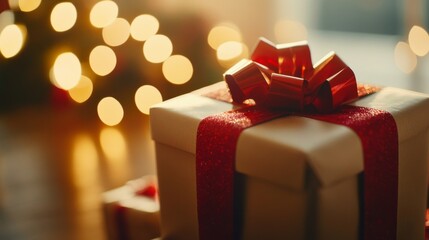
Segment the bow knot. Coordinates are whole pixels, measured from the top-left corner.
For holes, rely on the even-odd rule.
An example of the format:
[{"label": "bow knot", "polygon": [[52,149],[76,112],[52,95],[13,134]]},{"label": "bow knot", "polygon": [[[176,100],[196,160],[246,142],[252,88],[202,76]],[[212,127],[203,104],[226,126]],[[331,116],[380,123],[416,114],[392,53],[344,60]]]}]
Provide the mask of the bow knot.
[{"label": "bow knot", "polygon": [[242,60],[225,72],[224,77],[228,85],[233,101],[238,103],[242,103],[246,100],[251,99],[257,104],[264,105],[271,108],[284,108],[296,111],[302,111],[315,110],[319,112],[329,112],[341,105],[356,99],[358,95],[356,79],[353,72],[334,52],[330,52],[313,67],[309,46],[306,41],[299,42],[288,44],[282,44],[276,45],[265,39],[261,38],[252,55],[251,60],[247,59]]}]

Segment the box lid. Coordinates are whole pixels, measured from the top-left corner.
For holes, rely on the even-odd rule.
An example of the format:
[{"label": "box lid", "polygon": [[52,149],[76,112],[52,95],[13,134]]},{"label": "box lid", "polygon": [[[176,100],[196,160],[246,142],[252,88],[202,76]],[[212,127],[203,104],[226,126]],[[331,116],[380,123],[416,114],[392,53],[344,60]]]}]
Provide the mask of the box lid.
[{"label": "box lid", "polygon": [[[359,138],[352,130],[346,127],[303,117],[290,116],[272,120],[245,130],[241,134],[237,144],[236,171],[296,189],[302,189],[305,185],[307,171],[310,167],[323,186],[328,186],[363,171],[363,155]],[[195,154],[196,138],[197,129],[200,121],[210,115],[230,110],[238,106],[202,96],[202,94],[226,87],[223,81],[205,88],[171,99],[152,107],[150,112],[152,136],[155,141]],[[424,94],[401,89],[387,87],[375,94],[362,98],[351,105],[370,107],[391,112],[397,124],[399,141],[403,141],[428,128],[429,124],[429,97]]]}]

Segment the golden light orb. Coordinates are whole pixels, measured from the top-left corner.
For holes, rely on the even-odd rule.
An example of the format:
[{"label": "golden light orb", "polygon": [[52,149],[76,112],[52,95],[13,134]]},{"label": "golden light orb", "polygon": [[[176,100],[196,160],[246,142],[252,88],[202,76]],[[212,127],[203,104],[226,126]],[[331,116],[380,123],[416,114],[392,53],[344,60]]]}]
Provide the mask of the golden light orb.
[{"label": "golden light orb", "polygon": [[52,26],[54,30],[58,32],[62,32],[66,31],[70,29],[75,25],[77,18],[77,11],[75,6],[70,2],[61,2],[63,3],[59,3],[52,9],[50,17],[50,21]]},{"label": "golden light orb", "polygon": [[118,6],[114,1],[106,0],[102,0],[104,1],[97,2],[92,8],[90,12],[90,21],[93,26],[97,28],[102,28],[107,26],[111,24],[117,18],[119,10]]},{"label": "golden light orb", "polygon": [[114,52],[110,47],[102,45],[99,45],[94,48],[90,53],[89,59],[89,63],[91,68],[94,72],[95,73],[100,76],[105,76],[112,72],[116,66],[117,61],[116,56]]},{"label": "golden light orb", "polygon": [[414,25],[411,29],[409,33],[408,38],[409,45],[412,51],[418,56],[422,57],[426,55],[429,51],[429,35],[425,29],[419,26]]},{"label": "golden light orb", "polygon": [[0,13],[0,33],[3,29],[3,28],[9,25],[14,24],[15,20],[15,15],[13,11],[9,10],[6,10]]},{"label": "golden light orb", "polygon": [[93,91],[93,84],[90,78],[86,77],[87,76],[82,75],[77,85],[69,90],[68,91],[69,95],[74,101],[78,103],[82,103],[88,100],[90,97]]},{"label": "golden light orb", "polygon": [[241,42],[242,40],[242,36],[237,26],[234,25],[230,23],[222,23],[217,25],[211,29],[208,35],[207,41],[211,48],[215,50],[222,44],[226,42],[231,41]]},{"label": "golden light orb", "polygon": [[117,18],[109,25],[103,28],[102,32],[102,36],[105,43],[110,46],[119,46],[126,42],[128,39],[130,35],[130,25],[127,20],[126,20],[122,18]]},{"label": "golden light orb", "polygon": [[124,115],[124,111],[119,101],[112,97],[104,97],[98,104],[97,109],[98,115],[101,121],[105,124],[109,126],[114,126],[118,124],[122,121]]},{"label": "golden light orb", "polygon": [[143,41],[147,40],[150,36],[152,36],[156,34],[159,28],[159,21],[153,16],[148,14],[144,14],[138,16],[132,21],[130,30],[132,38],[138,41]]},{"label": "golden light orb", "polygon": [[76,55],[70,52],[66,52],[57,56],[53,66],[53,76],[55,80],[59,87],[65,90],[69,90],[77,85],[81,77],[82,72],[81,65],[80,61]]},{"label": "golden light orb", "polygon": [[217,59],[221,66],[226,67],[226,68],[230,67],[236,63],[240,60],[244,58],[247,58],[249,53],[247,46],[240,42],[231,41],[221,44],[217,49]]},{"label": "golden light orb", "polygon": [[8,2],[10,9],[14,10],[19,9],[19,0],[8,0]]},{"label": "golden light orb", "polygon": [[16,56],[21,50],[23,48],[26,36],[26,31],[27,33],[25,26],[21,25],[11,24],[3,28],[0,33],[0,51],[2,55],[6,58],[10,58]]},{"label": "golden light orb", "polygon": [[18,2],[18,6],[21,11],[24,12],[30,12],[35,10],[40,6],[41,2],[41,0],[19,0]]},{"label": "golden light orb", "polygon": [[416,56],[413,52],[408,44],[404,42],[398,42],[395,48],[394,53],[394,57],[396,65],[402,72],[406,73],[410,73],[416,68],[417,64],[417,58]]},{"label": "golden light orb", "polygon": [[149,62],[156,63],[160,63],[166,60],[171,54],[173,50],[173,46],[171,41],[167,36],[158,34],[150,37],[148,38],[144,44],[143,49],[143,53],[145,57]]},{"label": "golden light orb", "polygon": [[158,89],[153,86],[149,85],[143,85],[136,91],[135,96],[135,103],[138,109],[143,113],[147,115],[149,115],[149,108],[155,104],[162,102],[162,96]]},{"label": "golden light orb", "polygon": [[170,82],[174,84],[183,84],[189,81],[191,78],[193,74],[193,68],[192,64],[190,60],[184,56],[180,55],[173,55],[163,62],[162,69],[163,74],[166,79]]}]

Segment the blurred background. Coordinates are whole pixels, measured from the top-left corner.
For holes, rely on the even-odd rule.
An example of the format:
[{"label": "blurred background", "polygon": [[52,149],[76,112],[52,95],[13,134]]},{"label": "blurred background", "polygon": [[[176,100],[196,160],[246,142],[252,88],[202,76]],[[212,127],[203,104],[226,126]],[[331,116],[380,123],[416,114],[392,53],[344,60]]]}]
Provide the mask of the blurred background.
[{"label": "blurred background", "polygon": [[0,239],[107,239],[101,209],[101,194],[140,176],[156,173],[153,143],[150,136],[148,110],[151,105],[222,80],[222,73],[240,59],[249,56],[259,37],[263,36],[276,43],[309,40],[314,63],[331,50],[336,51],[355,72],[358,81],[385,86],[393,86],[429,93],[428,53],[429,47],[428,24],[429,2],[422,0],[270,0],[266,1],[248,0],[225,1],[163,0],[154,1],[96,0],[62,2],[55,0],[0,0]]}]

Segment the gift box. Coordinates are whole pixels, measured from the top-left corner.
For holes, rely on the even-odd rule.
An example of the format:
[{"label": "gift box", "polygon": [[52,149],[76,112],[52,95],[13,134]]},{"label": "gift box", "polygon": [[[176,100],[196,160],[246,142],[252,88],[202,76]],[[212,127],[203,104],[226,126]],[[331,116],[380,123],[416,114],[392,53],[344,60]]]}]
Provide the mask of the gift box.
[{"label": "gift box", "polygon": [[[370,208],[362,189],[362,177],[370,175],[364,167],[364,157],[362,139],[349,127],[298,115],[288,114],[246,129],[242,131],[235,146],[234,217],[234,235],[244,239],[359,239],[366,236],[362,231],[362,226],[375,232],[387,232],[395,239],[424,239],[427,179],[429,108],[429,99],[427,95],[401,89],[386,87],[375,93],[359,99],[348,105],[381,110],[390,113],[396,125],[398,147],[397,152],[397,184],[393,184],[395,196],[386,195],[384,204],[379,202],[373,209],[381,208],[394,202],[395,211],[386,220],[378,220],[366,225],[365,210]],[[197,186],[197,179],[200,175],[196,161],[197,136],[201,122],[208,117],[237,109],[241,106],[207,97],[224,93],[227,86],[223,81],[208,87],[168,100],[151,108],[151,122],[152,136],[155,142],[161,211],[161,231],[163,239],[197,239],[201,237],[201,219],[206,217],[198,211],[205,210],[198,206],[201,186]],[[378,169],[372,176],[382,181],[391,167],[387,164],[385,169]],[[211,179],[213,184],[229,188],[222,177],[218,179]],[[230,131],[228,126],[210,130],[215,132]],[[376,146],[381,148],[372,155],[382,154],[384,146]],[[371,136],[380,140],[390,136]],[[371,134],[378,126],[367,128]],[[223,227],[215,224],[214,228],[223,231]],[[210,145],[212,139],[208,139],[203,144]],[[384,196],[383,188],[377,195]],[[216,192],[212,197],[217,199]]]},{"label": "gift box", "polygon": [[123,186],[103,193],[103,211],[108,239],[113,240],[134,240],[153,239],[160,236],[160,227],[159,204],[157,193],[157,188],[156,177],[152,176],[144,176],[144,177],[134,180],[128,182]]}]

